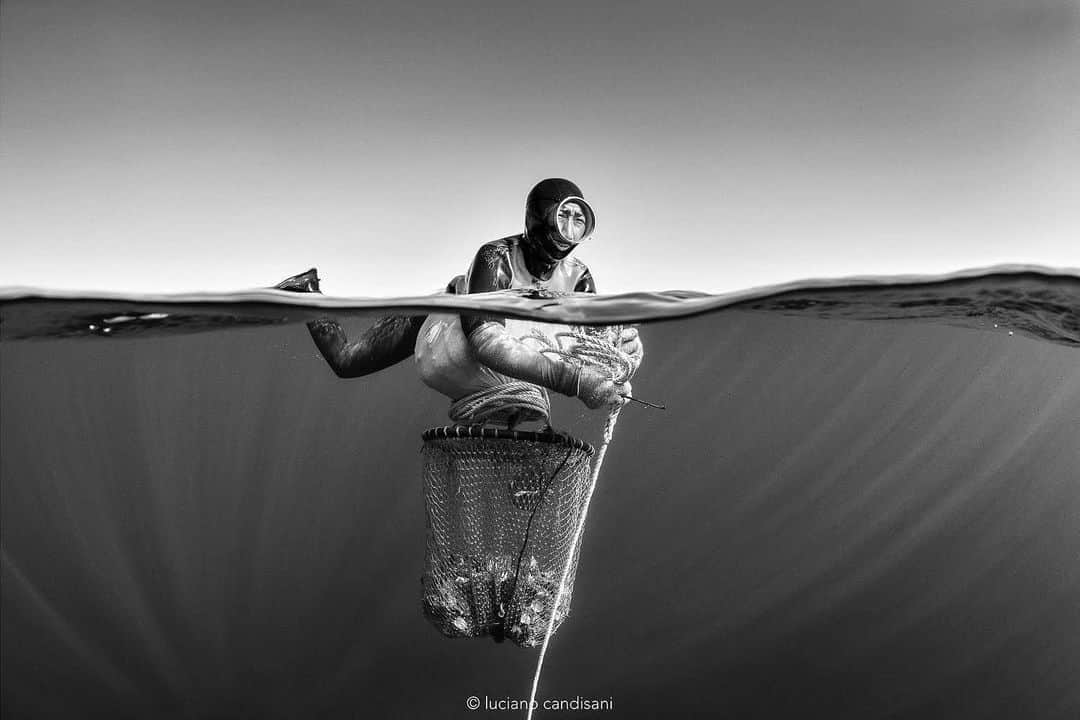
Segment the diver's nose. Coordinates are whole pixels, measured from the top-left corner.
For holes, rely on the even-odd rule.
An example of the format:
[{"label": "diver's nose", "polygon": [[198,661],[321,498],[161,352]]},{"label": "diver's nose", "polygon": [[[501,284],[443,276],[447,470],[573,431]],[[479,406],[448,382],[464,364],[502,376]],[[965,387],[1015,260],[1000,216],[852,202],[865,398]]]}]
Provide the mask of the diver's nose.
[{"label": "diver's nose", "polygon": [[559,217],[559,230],[563,237],[572,242],[581,242],[585,227],[584,217],[576,213],[568,213]]}]

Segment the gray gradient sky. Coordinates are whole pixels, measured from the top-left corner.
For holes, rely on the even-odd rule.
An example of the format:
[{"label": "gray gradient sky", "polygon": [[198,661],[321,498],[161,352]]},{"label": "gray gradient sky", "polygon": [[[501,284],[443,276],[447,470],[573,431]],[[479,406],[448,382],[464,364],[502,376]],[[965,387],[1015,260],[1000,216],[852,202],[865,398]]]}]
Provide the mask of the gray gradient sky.
[{"label": "gray gradient sky", "polygon": [[331,295],[426,294],[465,269],[478,244],[521,230],[524,194],[543,176],[566,176],[578,182],[598,212],[597,234],[578,253],[592,266],[602,292],[677,289],[721,291],[811,276],[937,272],[1009,261],[1080,267],[1080,4],[1072,0],[737,2],[536,3],[480,2],[428,3],[4,0],[0,14],[0,284],[140,291],[230,290],[265,285],[316,264]]}]

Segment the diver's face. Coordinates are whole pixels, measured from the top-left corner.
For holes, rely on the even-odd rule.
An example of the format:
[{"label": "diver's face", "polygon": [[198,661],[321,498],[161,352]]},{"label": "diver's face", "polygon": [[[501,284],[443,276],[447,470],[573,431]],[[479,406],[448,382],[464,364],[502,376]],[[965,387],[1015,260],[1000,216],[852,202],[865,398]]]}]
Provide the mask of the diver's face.
[{"label": "diver's face", "polygon": [[564,203],[559,207],[556,218],[559,232],[563,239],[574,244],[581,242],[584,238],[587,225],[587,218],[584,210],[579,203],[571,201]]}]

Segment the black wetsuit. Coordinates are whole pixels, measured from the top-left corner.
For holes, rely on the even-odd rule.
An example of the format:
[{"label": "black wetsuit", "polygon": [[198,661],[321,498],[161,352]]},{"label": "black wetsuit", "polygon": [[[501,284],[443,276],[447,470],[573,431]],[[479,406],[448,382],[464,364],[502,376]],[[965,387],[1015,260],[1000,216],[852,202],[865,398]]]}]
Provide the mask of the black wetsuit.
[{"label": "black wetsuit", "polygon": [[[551,282],[558,291],[595,292],[594,280],[587,267],[577,259],[568,257],[575,247],[561,238],[554,215],[560,205],[569,198],[583,198],[580,189],[568,180],[552,179],[539,183],[529,194],[526,205],[526,233],[485,244],[479,249],[470,267],[465,284],[458,277],[447,286],[447,292],[483,293],[525,286],[544,287]],[[339,323],[328,320],[314,321],[308,326],[314,341],[331,368],[339,377],[360,377],[388,367],[413,355],[418,335],[427,317],[415,315],[384,317],[350,343]],[[506,325],[502,317],[462,314],[462,327],[481,360],[503,374],[537,383],[571,396],[576,393],[576,369],[540,355],[526,353],[491,328],[489,324]],[[592,212],[588,208],[588,235],[594,227]]]}]

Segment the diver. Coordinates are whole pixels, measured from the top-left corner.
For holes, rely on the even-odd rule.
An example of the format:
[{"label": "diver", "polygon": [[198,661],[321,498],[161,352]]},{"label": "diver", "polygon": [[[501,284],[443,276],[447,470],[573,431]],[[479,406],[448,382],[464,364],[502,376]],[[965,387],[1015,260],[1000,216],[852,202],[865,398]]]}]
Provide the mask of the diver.
[{"label": "diver", "polygon": [[[394,316],[383,318],[350,343],[339,323],[325,318],[307,323],[309,331],[322,356],[339,377],[350,378],[372,374],[415,354],[422,381],[456,401],[512,378],[576,398],[592,409],[623,404],[631,393],[629,382],[618,383],[605,372],[546,352],[534,342],[537,323],[522,323],[487,314],[433,314],[429,316]],[[595,229],[595,215],[577,185],[565,179],[546,179],[537,184],[526,197],[525,232],[487,243],[478,250],[466,275],[454,278],[445,289],[448,294],[471,294],[513,289],[531,289],[550,296],[575,292],[596,293],[593,276],[584,263],[570,255]],[[636,329],[624,328],[617,339],[618,347],[635,370],[644,353]],[[315,269],[280,282],[275,288],[300,292],[320,292]]]}]

